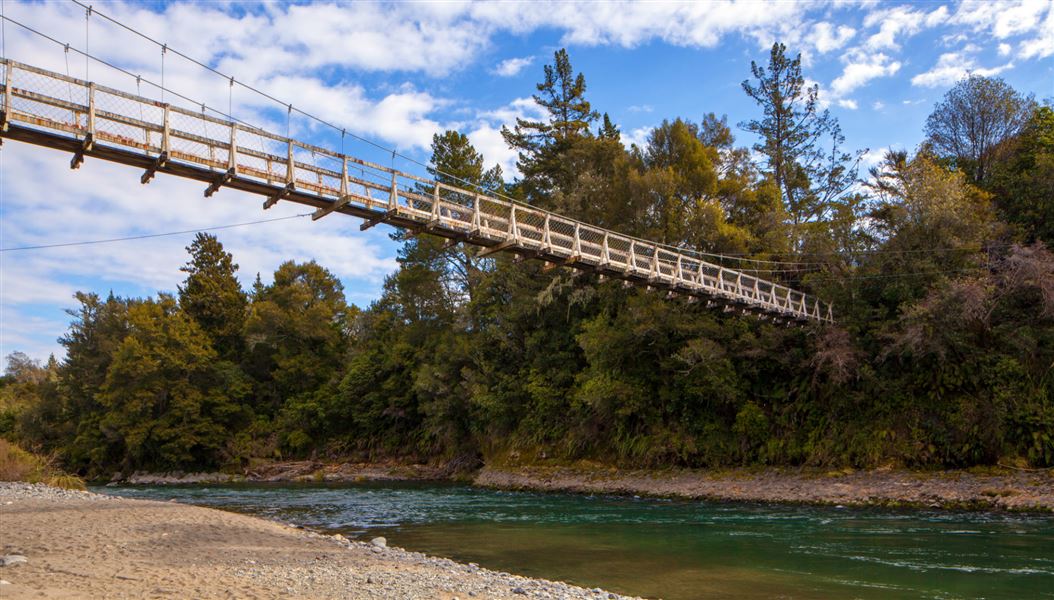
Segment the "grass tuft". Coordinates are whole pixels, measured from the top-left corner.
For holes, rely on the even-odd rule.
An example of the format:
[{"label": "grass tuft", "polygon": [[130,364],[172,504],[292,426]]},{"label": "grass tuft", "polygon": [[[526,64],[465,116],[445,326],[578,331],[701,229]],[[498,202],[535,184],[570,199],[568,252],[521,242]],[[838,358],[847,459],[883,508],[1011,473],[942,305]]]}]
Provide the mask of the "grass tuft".
[{"label": "grass tuft", "polygon": [[0,481],[14,481],[32,483],[43,483],[60,488],[78,490],[86,490],[85,482],[79,477],[65,473],[52,465],[53,461],[28,452],[15,444],[0,438]]}]

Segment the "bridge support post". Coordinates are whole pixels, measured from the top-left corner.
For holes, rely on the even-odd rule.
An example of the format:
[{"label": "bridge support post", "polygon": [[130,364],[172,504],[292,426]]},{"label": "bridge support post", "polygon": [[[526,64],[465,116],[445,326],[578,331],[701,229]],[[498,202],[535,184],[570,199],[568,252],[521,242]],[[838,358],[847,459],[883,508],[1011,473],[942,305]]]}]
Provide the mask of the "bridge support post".
[{"label": "bridge support post", "polygon": [[342,165],[340,189],[340,198],[334,201],[330,206],[317,209],[311,216],[313,222],[336,211],[341,209],[350,202],[351,198],[348,192],[347,156],[342,156]]},{"label": "bridge support post", "polygon": [[84,161],[84,157],[85,153],[91,150],[94,142],[95,124],[95,84],[89,81],[88,88],[88,102],[87,131],[80,147],[75,153],[70,164],[71,169],[78,169]]},{"label": "bridge support post", "polygon": [[581,256],[581,239],[580,224],[576,221],[573,236],[572,253],[568,260],[571,262],[576,262]]},{"label": "bridge support post", "polygon": [[231,126],[229,147],[228,154],[228,171],[237,176],[237,156],[238,152],[237,143],[237,135],[238,125],[232,122]]},{"label": "bridge support post", "polygon": [[519,238],[519,232],[516,215],[517,206],[512,203],[508,228],[508,233],[509,237],[508,241],[514,244],[518,242]]},{"label": "bridge support post", "polygon": [[441,223],[440,182],[436,181],[433,188],[432,201],[430,216],[429,227],[432,227]]},{"label": "bridge support post", "polygon": [[296,177],[294,153],[294,147],[292,139],[289,139],[287,147],[287,175],[286,179],[287,187],[293,186],[295,183]]},{"label": "bridge support post", "polygon": [[477,193],[474,197],[473,206],[472,225],[473,233],[479,233],[481,230],[481,195]]},{"label": "bridge support post", "polygon": [[0,113],[0,131],[5,132],[8,130],[8,123],[12,110],[12,78],[13,65],[8,61],[5,67],[5,78],[4,105],[3,109]]},{"label": "bridge support post", "polygon": [[162,144],[162,153],[166,155],[170,154],[170,105],[165,104],[164,108],[163,119]]},{"label": "bridge support post", "polygon": [[552,249],[551,238],[550,219],[550,215],[547,213],[543,222],[543,233],[542,244],[545,251],[551,253]]},{"label": "bridge support post", "polygon": [[[147,169],[141,177],[141,184],[148,184],[153,178],[158,170],[162,168],[167,164],[170,154],[170,105],[165,104],[163,110],[162,138],[161,143],[161,151],[154,161],[153,165]],[[232,133],[232,143],[233,141],[233,131]]]}]

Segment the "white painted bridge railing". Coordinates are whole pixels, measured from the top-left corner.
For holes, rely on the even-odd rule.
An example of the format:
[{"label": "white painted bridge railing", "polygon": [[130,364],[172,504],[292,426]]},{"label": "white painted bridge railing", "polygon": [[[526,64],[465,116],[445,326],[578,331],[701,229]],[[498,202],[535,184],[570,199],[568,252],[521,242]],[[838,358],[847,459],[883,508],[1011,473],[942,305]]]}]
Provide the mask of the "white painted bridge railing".
[{"label": "white painted bridge railing", "polygon": [[315,220],[335,211],[368,219],[363,228],[382,222],[484,246],[481,255],[504,250],[578,268],[722,304],[795,320],[833,321],[831,306],[799,291],[644,240],[616,233],[544,210],[421,177],[191,109],[157,101],[10,60],[0,58],[3,86],[0,130],[3,137],[72,151],[72,167],[77,168],[87,155],[145,168],[141,181],[147,184],[157,171],[208,181],[206,197],[227,186],[266,195],[265,209],[283,199],[316,206]]}]

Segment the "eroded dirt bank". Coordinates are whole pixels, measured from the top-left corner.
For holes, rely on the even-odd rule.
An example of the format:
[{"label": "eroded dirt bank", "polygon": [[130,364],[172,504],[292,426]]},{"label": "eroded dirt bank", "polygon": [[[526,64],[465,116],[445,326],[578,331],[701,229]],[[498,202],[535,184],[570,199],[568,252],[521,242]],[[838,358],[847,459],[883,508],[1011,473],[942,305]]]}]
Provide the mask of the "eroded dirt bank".
[{"label": "eroded dirt bank", "polygon": [[474,478],[475,485],[507,489],[643,495],[734,501],[817,503],[840,505],[889,505],[1006,510],[1054,511],[1054,472],[1014,472],[994,474],[979,474],[963,471],[917,472],[896,470],[824,473],[797,470],[719,471],[678,470],[674,471],[590,470],[556,467],[521,467],[507,468],[485,467]]}]

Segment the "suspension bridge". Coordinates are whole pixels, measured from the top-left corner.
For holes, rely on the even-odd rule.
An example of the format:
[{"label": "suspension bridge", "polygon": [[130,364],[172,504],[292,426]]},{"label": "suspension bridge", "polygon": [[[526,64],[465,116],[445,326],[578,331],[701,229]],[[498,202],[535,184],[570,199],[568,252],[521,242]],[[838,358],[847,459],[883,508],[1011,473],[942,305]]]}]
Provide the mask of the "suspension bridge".
[{"label": "suspension bridge", "polygon": [[429,234],[481,247],[479,257],[503,251],[516,254],[518,258],[544,260],[547,266],[565,266],[665,292],[671,297],[684,297],[728,311],[740,311],[789,323],[833,322],[832,306],[797,290],[701,258],[699,254],[612,231],[492,194],[419,176],[229,119],[208,114],[204,109],[164,102],[0,57],[2,87],[0,113],[0,138],[69,152],[74,170],[88,158],[107,160],[141,170],[140,183],[147,184],[159,173],[202,181],[206,198],[227,187],[262,196],[264,210],[284,201],[312,206],[315,220],[337,213],[364,219],[361,230],[383,223],[419,234]]}]

